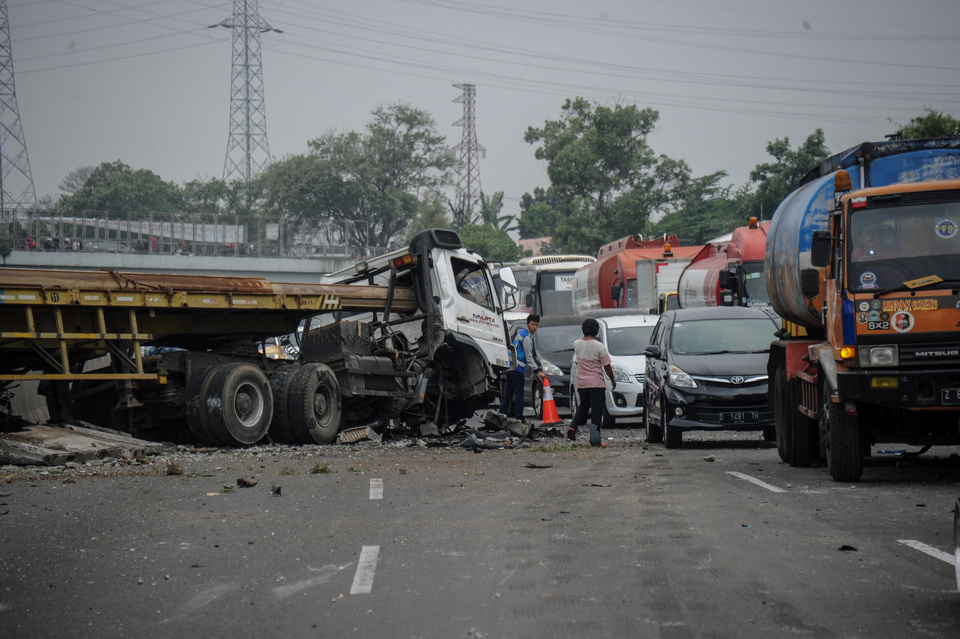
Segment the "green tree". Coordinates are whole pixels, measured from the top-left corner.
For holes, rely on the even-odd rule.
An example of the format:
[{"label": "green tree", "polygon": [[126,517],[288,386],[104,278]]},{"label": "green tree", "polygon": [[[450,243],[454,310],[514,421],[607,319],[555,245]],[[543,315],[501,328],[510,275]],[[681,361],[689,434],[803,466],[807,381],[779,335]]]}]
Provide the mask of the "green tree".
[{"label": "green tree", "polygon": [[[348,184],[347,190],[355,206],[348,212],[356,220],[365,222],[370,244],[386,245],[394,238],[401,235],[417,213],[419,195],[427,189],[442,187],[449,183],[455,160],[453,152],[445,144],[445,138],[437,132],[433,118],[427,112],[402,104],[378,107],[372,111],[373,118],[363,134],[353,132],[342,134],[332,132],[310,142],[309,146],[324,169],[332,175],[323,182],[329,186],[335,184],[337,179]],[[345,213],[341,210],[324,207],[319,210],[334,218]]]},{"label": "green tree", "polygon": [[725,171],[719,171],[703,177],[691,179],[684,189],[682,203],[678,210],[663,217],[653,228],[653,235],[670,234],[677,234],[683,245],[699,245],[728,232],[737,226],[745,224],[747,219],[739,220],[735,219],[737,212],[735,203],[730,197],[731,186],[721,186],[720,181],[728,175]]},{"label": "green tree", "polygon": [[766,152],[773,157],[774,161],[757,165],[750,175],[750,181],[757,184],[753,202],[745,203],[756,211],[755,216],[770,219],[781,202],[794,190],[798,187],[803,176],[829,155],[823,130],[818,128],[807,138],[803,144],[795,149],[790,148],[789,138],[777,139],[767,144]]},{"label": "green tree", "polygon": [[428,190],[419,202],[417,214],[407,228],[403,243],[408,244],[414,235],[420,231],[430,228],[451,228],[451,223],[447,213],[447,202],[445,197],[439,190]]},{"label": "green tree", "polygon": [[599,246],[616,238],[644,230],[652,214],[670,209],[679,199],[680,192],[690,173],[684,162],[657,155],[646,141],[660,115],[654,109],[638,109],[635,105],[609,107],[590,104],[586,99],[579,97],[564,103],[560,120],[546,122],[542,128],[529,127],[524,138],[527,143],[536,144],[535,157],[547,161],[547,172],[551,183],[550,194],[558,199],[561,219],[553,233],[554,243],[568,251],[596,252]]},{"label": "green tree", "polygon": [[485,196],[481,190],[481,201],[480,222],[487,224],[495,228],[509,232],[516,229],[516,217],[512,215],[501,215],[503,204],[504,193],[501,191],[496,192],[490,197]]},{"label": "green tree", "polygon": [[490,261],[512,262],[518,260],[522,252],[521,248],[509,235],[506,231],[495,228],[489,224],[467,225],[459,233],[464,246],[475,251]]},{"label": "green tree", "polygon": [[960,121],[949,114],[942,113],[927,107],[924,114],[913,118],[908,124],[900,128],[898,133],[902,139],[918,139],[956,136],[960,135]]},{"label": "green tree", "polygon": [[521,239],[529,239],[552,236],[560,222],[561,216],[557,199],[550,195],[542,187],[536,187],[532,196],[527,192],[521,197],[520,206],[521,211],[518,228]]},{"label": "green tree", "polygon": [[59,204],[60,208],[75,211],[111,211],[144,213],[151,212],[172,212],[181,210],[183,203],[182,191],[176,184],[164,181],[153,172],[145,169],[133,170],[127,165],[118,160],[110,163],[103,163],[93,170],[82,186],[73,193],[61,196]]},{"label": "green tree", "polygon": [[183,211],[187,213],[209,215],[224,214],[228,196],[229,186],[223,179],[212,178],[208,180],[194,180],[185,183],[182,188],[183,200]]}]

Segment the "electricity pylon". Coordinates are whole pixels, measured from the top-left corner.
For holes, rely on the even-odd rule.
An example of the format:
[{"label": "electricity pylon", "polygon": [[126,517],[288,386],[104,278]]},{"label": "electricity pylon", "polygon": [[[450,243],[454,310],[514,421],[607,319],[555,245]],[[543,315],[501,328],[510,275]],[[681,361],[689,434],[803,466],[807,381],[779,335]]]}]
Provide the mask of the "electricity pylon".
[{"label": "electricity pylon", "polygon": [[6,0],[0,0],[0,215],[8,209],[37,208],[37,200],[16,98],[14,76],[12,50]]},{"label": "electricity pylon", "polygon": [[453,124],[464,128],[461,142],[453,148],[458,152],[458,176],[456,192],[456,205],[461,214],[465,215],[469,214],[472,218],[465,220],[466,225],[473,222],[472,217],[481,209],[481,187],[479,167],[479,153],[485,157],[486,149],[478,143],[475,125],[475,101],[476,87],[472,84],[454,84],[453,86],[463,90],[463,94],[454,100],[455,103],[463,103],[463,118]]},{"label": "electricity pylon", "polygon": [[259,16],[258,0],[234,0],[234,11],[230,18],[209,28],[221,27],[233,29],[232,79],[230,117],[230,129],[223,178],[226,182],[238,177],[247,182],[264,169],[271,159],[267,138],[260,38],[261,32],[283,32],[273,28]]}]

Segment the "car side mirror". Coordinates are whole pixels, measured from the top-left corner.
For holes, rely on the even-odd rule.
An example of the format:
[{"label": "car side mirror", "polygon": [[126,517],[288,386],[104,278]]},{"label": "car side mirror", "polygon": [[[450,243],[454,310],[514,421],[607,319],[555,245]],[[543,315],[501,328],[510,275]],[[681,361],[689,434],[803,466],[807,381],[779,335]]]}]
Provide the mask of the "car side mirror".
[{"label": "car side mirror", "polygon": [[645,348],[644,353],[646,356],[651,357],[655,359],[661,359],[661,352],[659,346],[654,345],[650,345]]}]

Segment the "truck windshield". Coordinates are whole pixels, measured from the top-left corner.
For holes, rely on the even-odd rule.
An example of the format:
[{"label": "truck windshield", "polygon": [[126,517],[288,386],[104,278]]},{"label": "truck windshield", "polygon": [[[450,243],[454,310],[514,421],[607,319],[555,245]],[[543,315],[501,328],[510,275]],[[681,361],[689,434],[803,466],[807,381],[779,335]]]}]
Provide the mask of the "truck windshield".
[{"label": "truck windshield", "polygon": [[746,306],[765,307],[769,306],[770,302],[766,287],[766,281],[764,271],[764,262],[760,261],[754,262],[745,262],[742,264],[743,284],[743,294],[742,305]]},{"label": "truck windshield", "polygon": [[881,290],[899,287],[906,281],[933,276],[948,280],[960,273],[960,202],[931,202],[925,203],[877,207],[851,211],[847,246],[849,261],[848,288],[855,291]]},{"label": "truck windshield", "polygon": [[542,316],[561,315],[573,315],[573,279],[576,268],[569,271],[562,271],[540,272],[539,277],[539,285],[540,305],[539,312]]}]

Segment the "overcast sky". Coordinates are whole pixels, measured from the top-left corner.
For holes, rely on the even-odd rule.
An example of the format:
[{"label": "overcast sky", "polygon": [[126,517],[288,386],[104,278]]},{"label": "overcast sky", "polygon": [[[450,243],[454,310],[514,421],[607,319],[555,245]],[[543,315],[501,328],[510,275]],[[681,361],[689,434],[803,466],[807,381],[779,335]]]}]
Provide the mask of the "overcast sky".
[{"label": "overcast sky", "polygon": [[[886,135],[930,107],[960,118],[960,3],[956,0],[610,0],[260,0],[260,17],[283,34],[264,33],[262,54],[268,141],[273,158],[307,152],[307,142],[329,130],[362,130],[375,106],[403,102],[430,112],[450,145],[460,142],[462,109],[454,83],[476,84],[476,136],[487,151],[479,166],[484,193],[504,191],[507,212],[518,213],[520,195],[548,185],[545,166],[522,139],[527,128],[558,117],[564,99],[580,95],[604,104],[634,104],[659,110],[660,120],[650,142],[655,152],[686,160],[696,177],[725,169],[730,184],[742,185],[755,165],[768,160],[765,144],[786,136],[794,147],[820,126],[832,153]],[[207,28],[232,16],[233,0],[7,0],[19,110],[37,194],[59,196],[58,185],[70,170],[120,159],[134,169],[147,168],[174,183],[222,176],[228,138],[231,71],[231,30]]]}]

